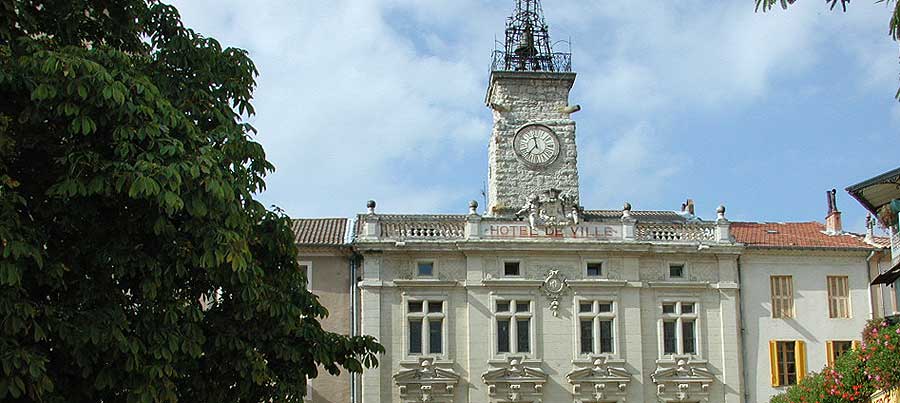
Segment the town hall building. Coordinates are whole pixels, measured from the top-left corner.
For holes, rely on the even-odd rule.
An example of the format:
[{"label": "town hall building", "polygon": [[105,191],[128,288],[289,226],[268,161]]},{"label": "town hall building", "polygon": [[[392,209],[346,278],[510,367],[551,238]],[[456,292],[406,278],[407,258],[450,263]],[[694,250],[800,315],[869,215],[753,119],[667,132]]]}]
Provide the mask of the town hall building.
[{"label": "town hall building", "polygon": [[[345,258],[353,271],[348,292],[354,294],[351,311],[354,333],[374,336],[386,347],[379,366],[350,381],[351,401],[366,403],[454,402],[531,403],[767,402],[770,397],[852,347],[870,314],[868,255],[884,248],[842,230],[834,193],[829,193],[826,223],[740,223],[728,221],[724,205],[709,214],[716,219],[700,220],[689,200],[680,211],[635,209],[628,203],[613,209],[590,209],[580,200],[575,115],[581,108],[568,98],[576,79],[569,54],[553,52],[538,0],[519,0],[507,23],[504,49],[495,52],[485,102],[493,116],[493,129],[488,137],[487,206],[472,202],[458,214],[387,214],[371,200],[352,226],[352,257]],[[312,285],[328,275],[318,275],[312,265]]]}]

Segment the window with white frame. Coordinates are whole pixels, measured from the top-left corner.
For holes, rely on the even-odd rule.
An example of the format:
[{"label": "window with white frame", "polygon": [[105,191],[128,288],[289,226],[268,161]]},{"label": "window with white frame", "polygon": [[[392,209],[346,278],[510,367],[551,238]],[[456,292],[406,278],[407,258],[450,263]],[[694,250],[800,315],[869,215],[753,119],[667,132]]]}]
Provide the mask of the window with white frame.
[{"label": "window with white frame", "polygon": [[585,277],[590,278],[598,278],[604,276],[604,269],[602,261],[589,261],[585,263]]},{"label": "window with white frame", "polygon": [[421,355],[425,354],[440,355],[444,354],[444,335],[446,318],[445,314],[446,308],[444,300],[415,299],[407,301],[407,354],[412,355]]},{"label": "window with white frame", "polygon": [[506,261],[503,261],[503,275],[509,277],[514,277],[521,276],[521,262],[514,260],[510,260]]},{"label": "window with white frame", "polygon": [[615,309],[614,302],[609,300],[593,300],[585,299],[577,301],[578,335],[578,342],[579,354],[584,355],[613,354],[615,350],[614,342],[615,326]]},{"label": "window with white frame", "polygon": [[668,266],[667,278],[671,280],[682,280],[687,278],[687,274],[686,265],[683,263],[670,263]]},{"label": "window with white frame", "polygon": [[496,350],[497,354],[514,353],[531,353],[532,317],[533,309],[531,300],[504,299],[495,301],[494,308],[496,339]]},{"label": "window with white frame", "polygon": [[661,337],[662,351],[663,355],[698,355],[697,336],[697,303],[692,301],[670,301],[661,303],[662,312],[661,319]]},{"label": "window with white frame", "polygon": [[434,275],[435,264],[433,260],[421,260],[416,262],[416,273],[417,277],[433,277]]},{"label": "window with white frame", "polygon": [[304,261],[299,263],[300,270],[306,275],[306,290],[309,291],[312,289],[312,263],[308,261]]}]

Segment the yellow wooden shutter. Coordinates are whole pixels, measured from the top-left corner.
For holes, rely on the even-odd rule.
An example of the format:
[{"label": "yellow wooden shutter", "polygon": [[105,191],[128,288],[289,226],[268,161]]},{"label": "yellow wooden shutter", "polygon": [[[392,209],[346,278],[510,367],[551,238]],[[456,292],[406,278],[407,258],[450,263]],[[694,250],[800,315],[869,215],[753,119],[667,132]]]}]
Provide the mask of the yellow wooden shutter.
[{"label": "yellow wooden shutter", "polygon": [[805,342],[798,340],[795,343],[795,358],[797,373],[797,383],[805,377],[807,372],[806,357]]},{"label": "yellow wooden shutter", "polygon": [[834,353],[833,342],[829,340],[830,341],[826,341],[826,353],[827,365],[831,368],[834,364]]},{"label": "yellow wooden shutter", "polygon": [[853,350],[858,351],[859,351],[860,347],[860,341],[858,340],[853,340],[852,342],[852,346]]},{"label": "yellow wooden shutter", "polygon": [[770,340],[769,343],[771,382],[772,386],[780,386],[780,378],[778,362],[777,347],[777,342],[773,340]]}]

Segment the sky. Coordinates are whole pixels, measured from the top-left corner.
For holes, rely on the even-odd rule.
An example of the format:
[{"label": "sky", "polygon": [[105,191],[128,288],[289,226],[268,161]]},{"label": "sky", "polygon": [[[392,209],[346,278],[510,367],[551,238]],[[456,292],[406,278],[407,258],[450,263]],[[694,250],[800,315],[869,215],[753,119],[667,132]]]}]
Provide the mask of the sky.
[{"label": "sky", "polygon": [[[619,209],[626,200],[637,209],[677,210],[688,197],[695,201],[697,216],[713,220],[717,205],[725,204],[730,221],[825,221],[826,191],[836,187],[845,230],[863,232],[865,211],[843,188],[900,166],[896,152],[900,126],[900,104],[893,97],[899,84],[898,45],[888,37],[889,8],[873,1],[853,2],[846,12],[830,11],[821,0],[798,1],[791,9],[754,13],[754,0],[709,1],[543,0],[543,9],[550,33],[558,51],[571,51],[577,77],[569,102],[583,107],[576,115],[581,202],[587,209]],[[267,178],[267,190],[258,197],[267,205],[277,205],[293,217],[348,217],[365,210],[366,200],[375,199],[381,213],[466,213],[469,199],[483,204],[482,189],[487,177],[487,151],[492,115],[484,103],[492,52],[514,7],[514,0],[295,0],[291,1],[175,0],[186,25],[226,46],[246,49],[260,71],[253,99],[257,114],[250,119],[276,171]]]}]

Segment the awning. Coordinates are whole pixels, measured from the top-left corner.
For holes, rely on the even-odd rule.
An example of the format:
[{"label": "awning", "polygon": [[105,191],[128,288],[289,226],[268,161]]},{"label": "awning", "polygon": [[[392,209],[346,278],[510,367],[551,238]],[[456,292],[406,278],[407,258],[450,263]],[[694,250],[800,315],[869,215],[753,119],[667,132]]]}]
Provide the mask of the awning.
[{"label": "awning", "polygon": [[884,284],[893,284],[900,276],[900,261],[889,270],[888,270],[878,275],[871,283],[871,285]]}]

